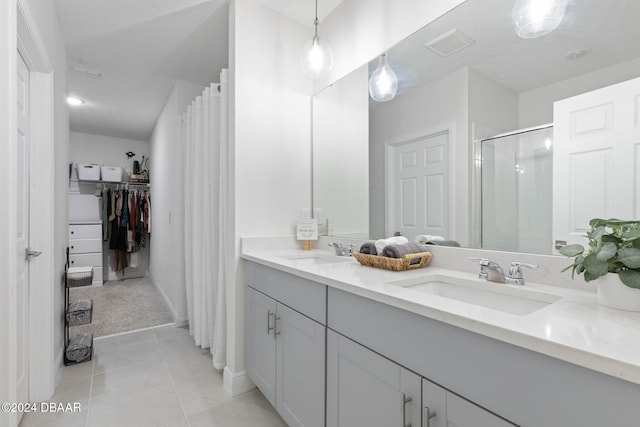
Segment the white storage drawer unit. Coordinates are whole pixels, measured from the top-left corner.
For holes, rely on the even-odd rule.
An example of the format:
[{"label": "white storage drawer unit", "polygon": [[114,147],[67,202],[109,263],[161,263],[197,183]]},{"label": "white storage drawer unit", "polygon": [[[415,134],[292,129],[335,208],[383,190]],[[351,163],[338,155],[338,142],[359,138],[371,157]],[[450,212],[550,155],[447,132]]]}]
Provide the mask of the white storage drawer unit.
[{"label": "white storage drawer unit", "polygon": [[69,224],[69,254],[70,266],[75,267],[82,267],[89,266],[93,267],[93,285],[102,285],[103,281],[103,274],[102,235],[102,223]]}]

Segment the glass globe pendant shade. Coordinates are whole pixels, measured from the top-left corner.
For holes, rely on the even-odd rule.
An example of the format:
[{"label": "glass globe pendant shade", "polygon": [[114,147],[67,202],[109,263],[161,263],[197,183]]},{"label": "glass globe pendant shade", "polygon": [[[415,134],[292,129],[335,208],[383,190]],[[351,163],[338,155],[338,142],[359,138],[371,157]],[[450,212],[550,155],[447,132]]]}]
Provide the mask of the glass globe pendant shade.
[{"label": "glass globe pendant shade", "polygon": [[567,6],[568,0],[518,0],[514,6],[512,13],[512,19],[518,36],[522,38],[535,38],[540,37],[549,33],[557,28],[563,19]]},{"label": "glass globe pendant shade", "polygon": [[314,37],[305,46],[301,58],[301,65],[304,73],[311,78],[316,79],[328,76],[333,66],[333,55],[330,46],[319,37],[317,29],[318,25],[317,17],[314,22]]},{"label": "glass globe pendant shade", "polygon": [[380,58],[378,66],[369,79],[369,92],[372,99],[378,102],[383,102],[392,100],[396,96],[398,85],[398,80],[395,73],[388,64],[387,55],[383,54]]}]

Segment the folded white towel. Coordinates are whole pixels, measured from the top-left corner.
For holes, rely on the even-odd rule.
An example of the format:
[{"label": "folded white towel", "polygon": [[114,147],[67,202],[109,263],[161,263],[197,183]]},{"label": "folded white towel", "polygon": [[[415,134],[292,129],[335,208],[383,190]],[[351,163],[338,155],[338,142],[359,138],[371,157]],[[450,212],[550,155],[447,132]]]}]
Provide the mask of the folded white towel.
[{"label": "folded white towel", "polygon": [[376,240],[374,244],[375,244],[376,250],[378,254],[382,254],[382,252],[385,246],[391,244],[399,244],[408,243],[408,239],[406,237],[402,236],[395,236],[389,238]]},{"label": "folded white towel", "polygon": [[415,242],[424,244],[428,242],[429,241],[444,241],[445,239],[444,237],[435,235],[417,235],[414,240]]}]

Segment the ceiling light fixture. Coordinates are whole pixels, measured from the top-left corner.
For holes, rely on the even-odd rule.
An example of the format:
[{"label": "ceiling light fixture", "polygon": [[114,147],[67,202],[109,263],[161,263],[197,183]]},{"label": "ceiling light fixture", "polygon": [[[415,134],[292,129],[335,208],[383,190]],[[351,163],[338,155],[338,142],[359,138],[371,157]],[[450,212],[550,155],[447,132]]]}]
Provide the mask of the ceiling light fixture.
[{"label": "ceiling light fixture", "polygon": [[387,55],[386,53],[380,56],[378,67],[376,69],[372,74],[369,80],[369,92],[371,97],[374,101],[381,102],[389,101],[393,99],[397,93],[398,81],[396,74],[389,65]]},{"label": "ceiling light fixture", "polygon": [[68,104],[72,106],[77,106],[81,105],[85,103],[85,101],[73,96],[68,96],[66,99]]},{"label": "ceiling light fixture", "polygon": [[314,35],[312,39],[305,45],[301,59],[301,65],[305,74],[311,78],[316,79],[328,76],[333,66],[333,55],[330,46],[323,40],[321,40],[318,34],[318,27],[319,23],[317,9],[318,11],[318,2],[316,0],[315,4]]},{"label": "ceiling light fixture", "polygon": [[519,37],[527,39],[540,37],[549,33],[557,28],[563,19],[567,6],[568,0],[518,0],[514,6],[512,13],[513,22],[517,33]]}]

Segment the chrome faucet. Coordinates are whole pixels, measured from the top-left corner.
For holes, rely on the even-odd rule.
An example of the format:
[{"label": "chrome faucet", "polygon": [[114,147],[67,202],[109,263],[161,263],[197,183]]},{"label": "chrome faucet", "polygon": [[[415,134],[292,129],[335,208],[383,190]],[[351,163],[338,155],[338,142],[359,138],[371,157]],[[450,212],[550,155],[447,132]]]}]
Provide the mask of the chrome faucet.
[{"label": "chrome faucet", "polygon": [[355,246],[354,244],[349,244],[347,248],[340,243],[332,242],[334,243],[329,243],[328,246],[333,247],[337,256],[350,256],[352,255],[352,251]]},{"label": "chrome faucet", "polygon": [[508,272],[506,274],[502,267],[497,263],[486,258],[482,258],[472,257],[471,260],[478,262],[481,267],[479,278],[495,282],[519,285],[525,285],[525,280],[522,271],[520,267],[523,266],[529,268],[538,268],[538,265],[524,263],[516,261],[512,262]]}]

